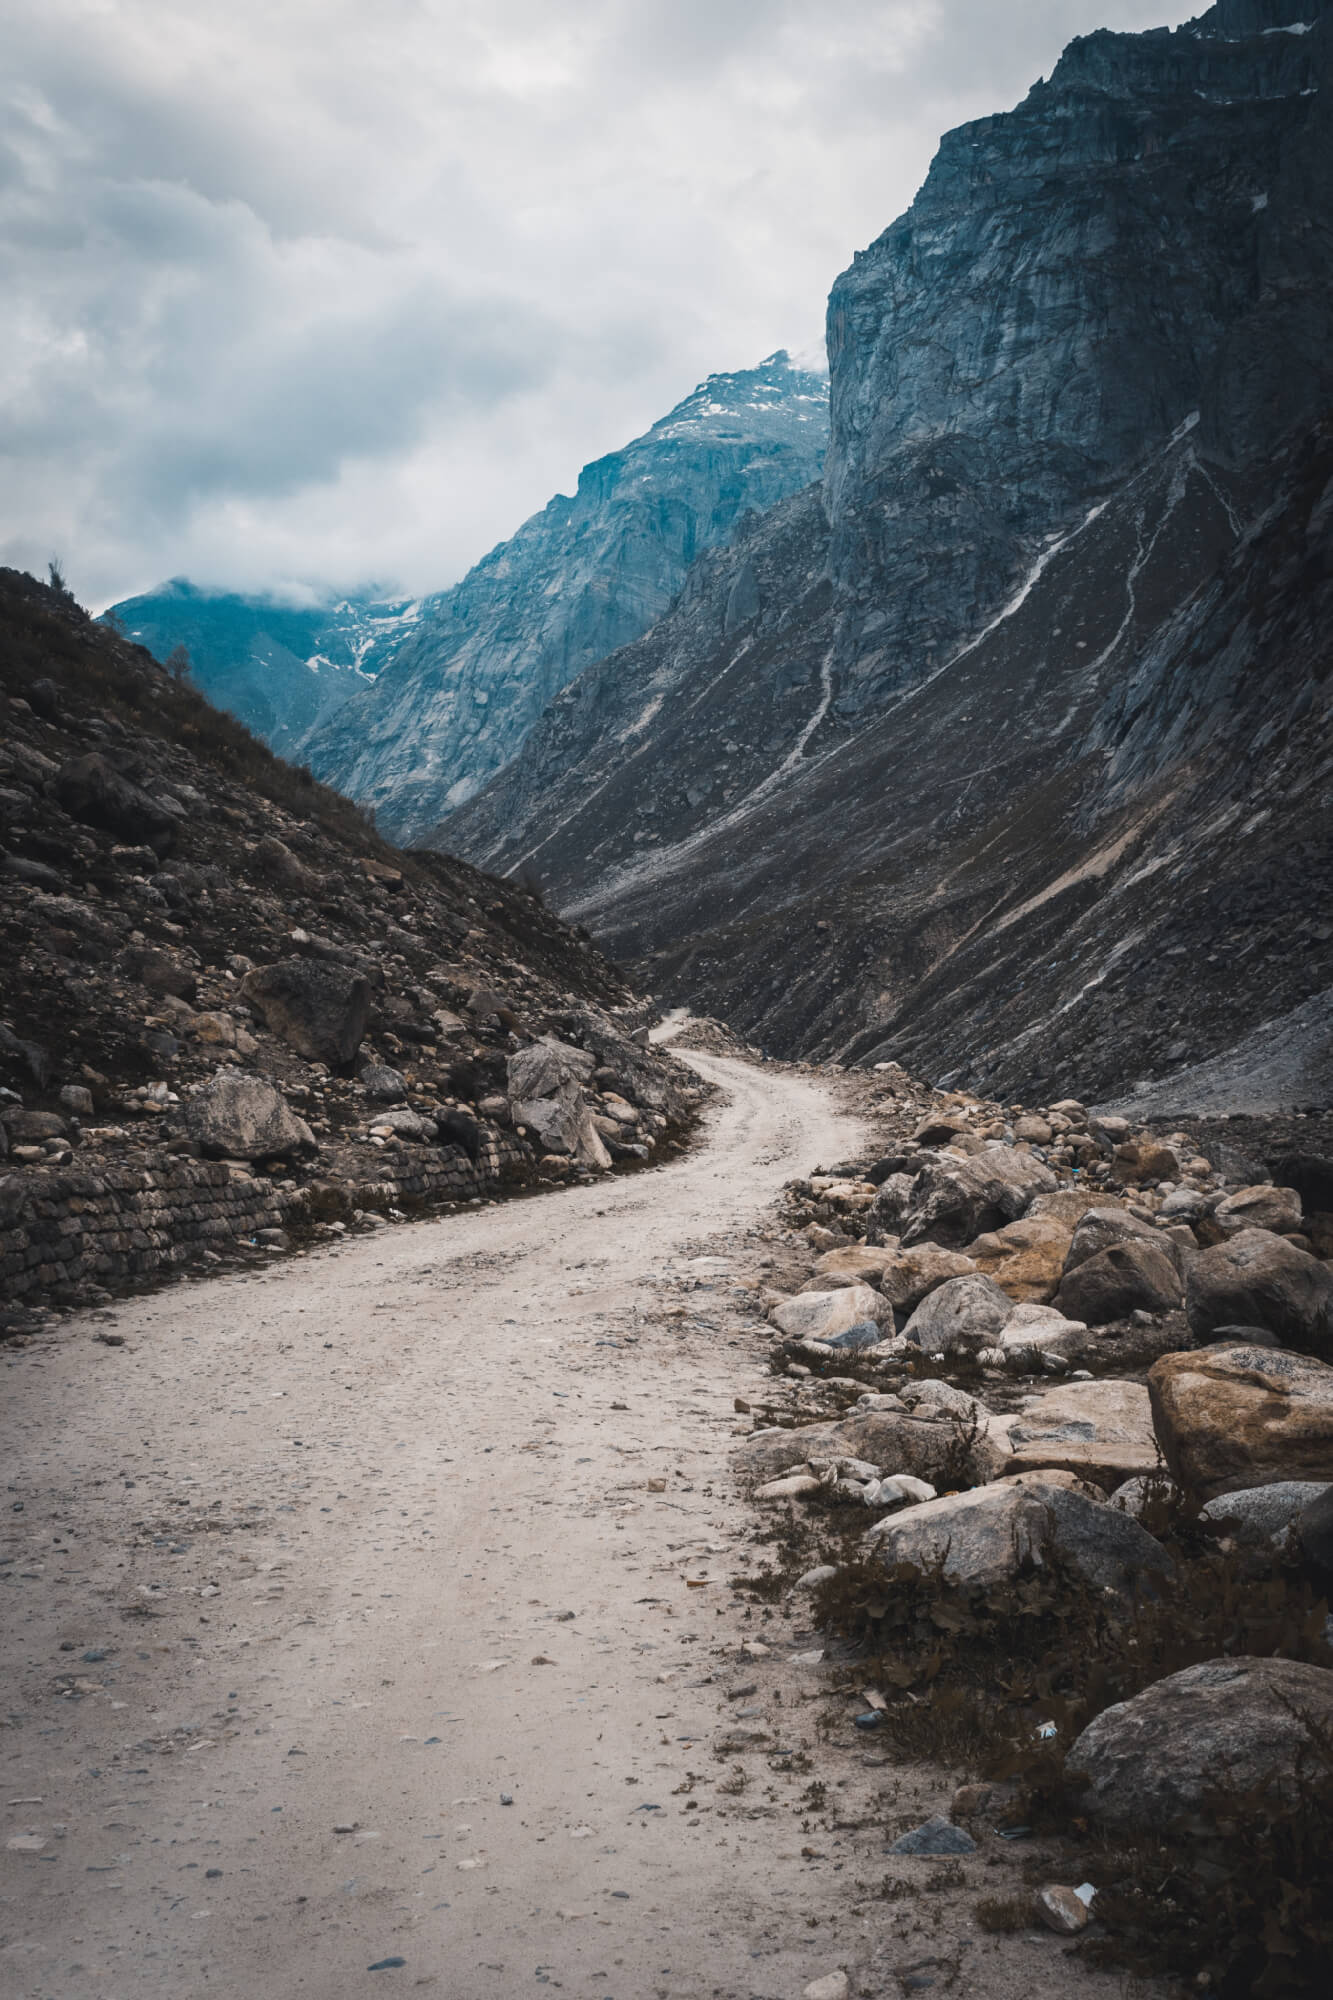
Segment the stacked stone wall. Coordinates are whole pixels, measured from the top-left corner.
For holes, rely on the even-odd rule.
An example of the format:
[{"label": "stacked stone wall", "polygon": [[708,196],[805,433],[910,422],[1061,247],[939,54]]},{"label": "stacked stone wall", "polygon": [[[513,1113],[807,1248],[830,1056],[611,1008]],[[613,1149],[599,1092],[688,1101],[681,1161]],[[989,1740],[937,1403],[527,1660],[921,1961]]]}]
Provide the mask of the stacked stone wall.
[{"label": "stacked stone wall", "polygon": [[[20,1170],[0,1179],[0,1303],[27,1304],[92,1286],[115,1289],[173,1271],[208,1250],[221,1254],[253,1239],[258,1230],[298,1225],[313,1213],[311,1189],[280,1188],[272,1180],[225,1163],[163,1154],[140,1166],[98,1162],[84,1171]],[[532,1165],[532,1152],[508,1132],[484,1132],[476,1163],[458,1146],[387,1145],[377,1157],[374,1179],[331,1178],[321,1190],[347,1209],[466,1201],[483,1195],[502,1181],[522,1178]]]}]

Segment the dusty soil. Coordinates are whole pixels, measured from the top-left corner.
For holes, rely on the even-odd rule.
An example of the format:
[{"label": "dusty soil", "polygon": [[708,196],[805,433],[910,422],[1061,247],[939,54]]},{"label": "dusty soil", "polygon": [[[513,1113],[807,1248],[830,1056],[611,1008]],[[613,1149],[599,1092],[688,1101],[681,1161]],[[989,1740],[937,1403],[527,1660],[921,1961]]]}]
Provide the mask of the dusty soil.
[{"label": "dusty soil", "polygon": [[[889,1838],[948,1804],[954,1773],[893,1771],[841,1718],[831,1737],[816,1635],[732,1585],[754,1565],[754,1519],[726,1472],[736,1396],[763,1393],[767,1344],[757,1302],[770,1204],[785,1179],[855,1150],[861,1132],[819,1081],[698,1052],[688,1059],[727,1093],[709,1114],[709,1142],[662,1171],[350,1240],[262,1272],[212,1279],[74,1318],[6,1356],[1,1580],[6,1727],[0,1730],[0,1991],[16,2000],[142,2000],[307,1994],[326,2000],[412,1985],[467,2000],[503,2000],[545,1984],[597,2000],[794,2000],[809,1981],[846,1967],[855,1995],[944,1990],[1001,2000],[1120,1995],[1123,1982],[1071,1968],[1054,1936],[987,1937],[971,1917],[977,1894],[1013,1893],[1019,1854],[990,1836],[965,1867],[883,1856]],[[767,1727],[769,1748],[718,1753],[725,1730]]]}]

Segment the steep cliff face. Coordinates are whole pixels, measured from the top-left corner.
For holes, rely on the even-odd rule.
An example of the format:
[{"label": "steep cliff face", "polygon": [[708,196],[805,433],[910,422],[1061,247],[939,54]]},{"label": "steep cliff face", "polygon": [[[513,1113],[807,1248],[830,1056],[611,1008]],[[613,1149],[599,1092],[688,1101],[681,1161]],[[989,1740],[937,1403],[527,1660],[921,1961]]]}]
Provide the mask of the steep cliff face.
[{"label": "steep cliff face", "polygon": [[947,134],[916,203],[833,286],[828,319],[834,425],[827,472],[833,573],[840,590],[835,715],[875,712],[888,692],[918,679],[1000,605],[1045,538],[1115,487],[1193,412],[1200,412],[1202,453],[1229,466],[1262,456],[1302,413],[1333,392],[1333,358],[1328,351],[1327,114],[1316,96],[1328,49],[1325,30],[1306,27],[1314,4],[1223,5],[1185,29],[1137,35],[1100,33],[1078,40],[1016,110]]},{"label": "steep cliff face", "polygon": [[[828,438],[827,380],[797,368],[780,352],[753,370],[711,377],[647,433],[620,451],[583,468],[575,497],[558,496],[450,590],[425,602],[415,628],[375,684],[311,734],[302,748],[318,775],[375,809],[382,823],[403,837],[431,826],[512,758],[549,701],[584,668],[641,634],[668,609],[697,555],[721,541],[747,513],[764,511],[820,474]],[[743,617],[747,593],[742,579],[732,616]]]},{"label": "steep cliff face", "polygon": [[[1330,930],[1311,900],[1330,859],[1328,569],[1333,373],[1333,171],[1329,7],[1243,0],[1175,32],[1086,37],[1015,111],[950,134],[914,207],[837,281],[829,307],[833,424],[826,481],[700,564],[667,619],[567,689],[511,767],[438,836],[494,866],[525,862],[660,993],[720,1012],[776,1049],[900,1059],[1018,1095],[1059,1086],[1102,1092],[1199,1060],[1330,983]],[[745,575],[747,619],[727,620]]]},{"label": "steep cliff face", "polygon": [[370,683],[382,662],[404,638],[418,611],[409,600],[346,599],[318,606],[289,605],[270,598],[210,591],[176,578],[159,591],[123,601],[106,614],[163,662],[179,644],[189,653],[193,683],[215,705],[231,712],[280,755],[292,758],[301,740],[317,723]]}]

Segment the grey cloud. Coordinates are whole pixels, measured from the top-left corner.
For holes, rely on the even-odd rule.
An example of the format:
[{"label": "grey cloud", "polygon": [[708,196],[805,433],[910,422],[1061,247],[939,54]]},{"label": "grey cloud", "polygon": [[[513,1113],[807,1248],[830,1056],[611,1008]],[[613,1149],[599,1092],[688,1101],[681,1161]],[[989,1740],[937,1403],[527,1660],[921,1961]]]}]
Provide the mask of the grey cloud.
[{"label": "grey cloud", "polygon": [[224,9],[166,0],[92,13],[76,0],[11,0],[0,171],[1,553],[39,564],[58,547],[84,596],[100,602],[181,571],[251,587],[292,577],[337,585],[371,573],[417,588],[440,587],[558,489],[570,491],[580,465],[647,425],[706,373],[815,336],[830,280],[909,200],[945,126],[1014,101],[1076,31],[1150,20],[1142,0],[1040,0],[1017,11],[961,0],[567,0],[234,0]]}]

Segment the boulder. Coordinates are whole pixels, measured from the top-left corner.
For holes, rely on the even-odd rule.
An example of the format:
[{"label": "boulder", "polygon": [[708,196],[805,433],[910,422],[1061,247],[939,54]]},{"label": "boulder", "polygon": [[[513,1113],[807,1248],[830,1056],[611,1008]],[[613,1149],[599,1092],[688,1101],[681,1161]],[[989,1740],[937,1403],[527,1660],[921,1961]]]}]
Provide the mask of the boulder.
[{"label": "boulder", "polygon": [[1005,1452],[984,1435],[975,1440],[961,1469],[955,1463],[958,1457],[958,1425],[949,1419],[934,1421],[891,1410],[858,1411],[843,1419],[785,1430],[758,1432],[738,1445],[732,1460],[737,1477],[746,1486],[805,1469],[809,1461],[855,1457],[928,1482],[938,1488],[946,1475],[985,1480],[1004,1468]]},{"label": "boulder", "polygon": [[1288,1350],[1253,1347],[1206,1348],[1162,1356],[1147,1377],[1156,1435],[1171,1473],[1184,1488],[1205,1501],[1221,1494],[1287,1481],[1333,1482],[1333,1367]]},{"label": "boulder", "polygon": [[1176,1309],[1181,1303],[1182,1283],[1174,1257],[1160,1241],[1134,1239],[1114,1244],[1085,1259],[1063,1277],[1053,1301],[1061,1312],[1094,1327],[1127,1317],[1134,1310],[1162,1313]]},{"label": "boulder", "polygon": [[371,1006],[371,987],[366,977],[356,970],[330,962],[292,958],[250,971],[241,982],[240,997],[273,1031],[309,1061],[322,1061],[336,1069],[344,1069],[353,1061],[365,1033]]},{"label": "boulder", "polygon": [[1014,1310],[1013,1302],[990,1277],[973,1274],[951,1279],[928,1294],[912,1314],[902,1332],[928,1354],[976,1351],[993,1344]]},{"label": "boulder", "polygon": [[1057,1308],[1031,1303],[1022,1303],[1017,1306],[1000,1334],[999,1346],[1007,1354],[1026,1352],[1035,1355],[1048,1350],[1067,1355],[1080,1347],[1088,1330],[1085,1322],[1067,1319]]},{"label": "boulder", "polygon": [[1162,1236],[1155,1227],[1118,1205],[1100,1204],[1084,1211],[1073,1232],[1064,1266],[1065,1276],[1104,1250],[1131,1241],[1145,1241],[1162,1248]]},{"label": "boulder", "polygon": [[530,1129],[546,1153],[571,1155],[580,1163],[602,1169],[611,1167],[611,1157],[593,1123],[593,1114],[583,1092],[597,1066],[595,1055],[546,1035],[508,1058],[508,1092],[512,1122]]},{"label": "boulder", "polygon": [[372,1102],[390,1104],[399,1103],[406,1097],[407,1091],[406,1079],[401,1072],[383,1063],[371,1062],[364,1065],[360,1072],[360,1080],[368,1099]]},{"label": "boulder", "polygon": [[66,1119],[57,1113],[26,1109],[21,1106],[7,1106],[0,1115],[0,1123],[15,1143],[37,1143],[47,1139],[63,1137],[68,1130]]},{"label": "boulder", "polygon": [[208,1046],[229,1048],[237,1046],[237,1024],[230,1014],[222,1011],[205,1011],[191,1016],[186,1025],[190,1038]]},{"label": "boulder", "polygon": [[1159,1837],[1172,1828],[1209,1836],[1216,1829],[1218,1793],[1250,1797],[1257,1815],[1269,1801],[1295,1798],[1297,1774],[1304,1764],[1315,1777],[1313,1763],[1333,1726],[1333,1671],[1293,1660],[1240,1657],[1208,1661],[1161,1679],[1130,1700],[1106,1709],[1078,1736],[1068,1756],[1068,1770],[1089,1780],[1079,1808],[1110,1831],[1150,1830]]},{"label": "boulder", "polygon": [[306,1123],[292,1112],[279,1091],[272,1084],[234,1069],[222,1069],[189,1102],[185,1110],[185,1128],[204,1153],[247,1160],[263,1159],[316,1148],[315,1138]]},{"label": "boulder", "polygon": [[1241,1540],[1253,1544],[1268,1544],[1283,1550],[1290,1548],[1296,1540],[1297,1523],[1304,1510],[1333,1487],[1319,1482],[1299,1481],[1281,1481],[1258,1487],[1233,1491],[1208,1501],[1202,1509],[1203,1515]]},{"label": "boulder", "polygon": [[1063,1469],[1109,1493],[1135,1475],[1151,1475],[1159,1461],[1148,1392],[1144,1386],[1117,1379],[1082,1383],[1069,1383],[1026,1398],[1017,1418],[1009,1424],[1012,1470]]},{"label": "boulder", "polygon": [[938,1379],[930,1378],[922,1381],[905,1383],[901,1400],[921,1416],[948,1415],[969,1423],[974,1417],[983,1421],[992,1414],[981,1399],[954,1385]]},{"label": "boulder", "polygon": [[865,1541],[890,1569],[903,1561],[926,1571],[941,1565],[945,1579],[988,1589],[1013,1581],[1025,1568],[1040,1568],[1057,1556],[1094,1588],[1127,1592],[1170,1574],[1171,1560],[1153,1537],[1128,1516],[1061,1485],[1031,1487],[1005,1482],[952,1494],[889,1516],[872,1528]]},{"label": "boulder", "polygon": [[823,1340],[845,1333],[860,1323],[873,1318],[876,1311],[883,1310],[883,1300],[866,1285],[854,1284],[825,1292],[802,1293],[774,1308],[770,1317],[779,1330],[793,1338]]},{"label": "boulder", "polygon": [[177,818],[146,791],[119,773],[102,753],[92,752],[62,764],[51,785],[61,805],[74,819],[102,828],[131,843],[143,843],[159,856],[168,852],[177,838]]},{"label": "boulder", "polygon": [[931,1292],[952,1278],[968,1275],[976,1269],[970,1257],[927,1243],[910,1250],[889,1253],[879,1277],[879,1289],[898,1312],[909,1313]]},{"label": "boulder", "polygon": [[893,1263],[895,1254],[892,1250],[854,1243],[827,1251],[816,1260],[815,1278],[836,1278],[841,1282],[875,1285],[887,1266]]},{"label": "boulder", "polygon": [[903,1214],[901,1235],[904,1246],[929,1239],[946,1247],[961,1247],[982,1233],[999,1228],[1022,1215],[1036,1194],[1054,1191],[1058,1185],[1054,1173],[1034,1156],[1001,1144],[988,1144],[980,1153],[965,1159],[943,1158],[923,1168],[913,1186],[911,1199]]},{"label": "boulder", "polygon": [[507,1069],[510,1100],[524,1101],[555,1097],[572,1083],[585,1084],[590,1080],[596,1067],[596,1058],[588,1052],[550,1036],[545,1036],[509,1057]]},{"label": "boulder", "polygon": [[1158,1215],[1164,1223],[1177,1223],[1189,1226],[1201,1221],[1212,1213],[1217,1201],[1194,1188],[1183,1187],[1177,1189],[1163,1200]]},{"label": "boulder", "polygon": [[1060,1283],[1072,1233],[1071,1227],[1057,1218],[1025,1216],[1001,1229],[983,1235],[968,1246],[967,1253],[979,1271],[992,1278],[1015,1303],[1049,1303]]},{"label": "boulder", "polygon": [[1302,1220],[1302,1204],[1300,1195],[1295,1189],[1267,1184],[1258,1184],[1242,1188],[1222,1199],[1213,1210],[1214,1221],[1226,1236],[1233,1236],[1248,1228],[1280,1233],[1294,1233],[1300,1229]]},{"label": "boulder", "polygon": [[1203,1341],[1217,1327],[1233,1324],[1254,1324],[1270,1330],[1289,1348],[1333,1359],[1333,1271],[1313,1256],[1265,1230],[1246,1230],[1204,1251],[1192,1260],[1186,1284],[1186,1312],[1193,1337]]}]

